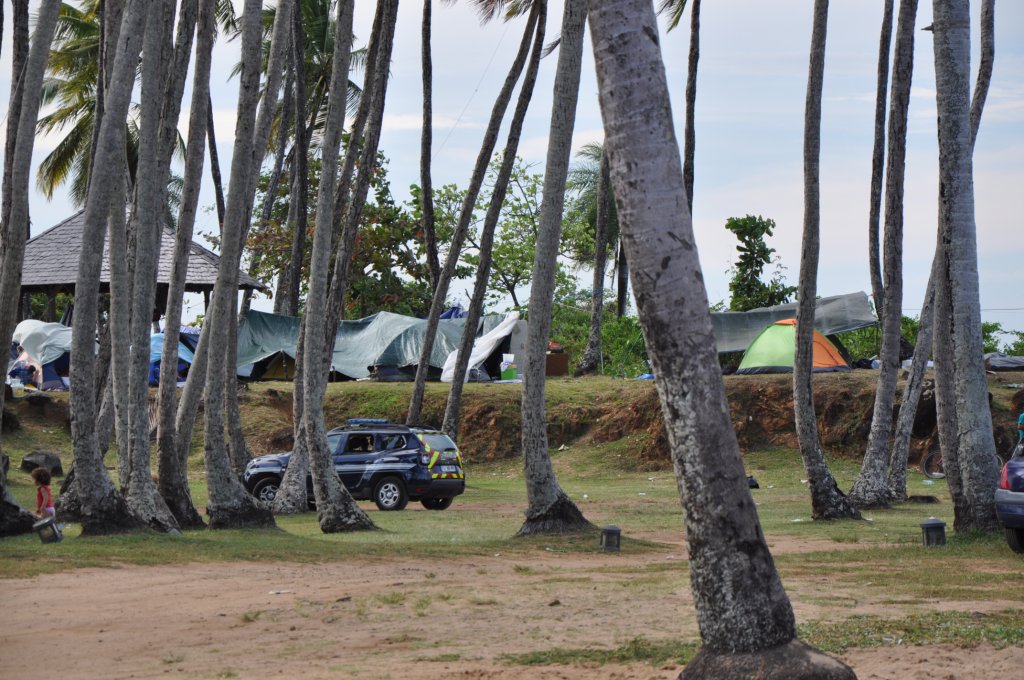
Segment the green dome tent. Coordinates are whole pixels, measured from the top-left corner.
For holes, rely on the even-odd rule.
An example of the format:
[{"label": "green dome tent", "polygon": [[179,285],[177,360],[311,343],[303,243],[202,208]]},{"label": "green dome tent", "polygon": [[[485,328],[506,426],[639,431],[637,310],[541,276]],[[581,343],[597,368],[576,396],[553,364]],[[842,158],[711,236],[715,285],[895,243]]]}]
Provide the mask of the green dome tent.
[{"label": "green dome tent", "polygon": [[[764,329],[749,345],[737,370],[737,374],[782,373],[792,372],[795,355],[795,347],[796,323],[795,319],[786,319],[775,322]],[[849,366],[834,345],[817,330],[813,331],[813,372],[829,372],[850,370]]]}]

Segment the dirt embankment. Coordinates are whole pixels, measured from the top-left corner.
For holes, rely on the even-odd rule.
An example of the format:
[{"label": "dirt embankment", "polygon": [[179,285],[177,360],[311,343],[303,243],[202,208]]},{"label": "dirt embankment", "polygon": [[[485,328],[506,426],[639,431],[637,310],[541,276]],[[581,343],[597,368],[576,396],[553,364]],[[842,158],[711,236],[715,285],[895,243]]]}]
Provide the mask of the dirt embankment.
[{"label": "dirt embankment", "polygon": [[[653,382],[600,379],[548,381],[548,440],[552,447],[580,442],[609,443],[629,436],[639,469],[669,468],[666,435]],[[791,375],[726,376],[725,383],[731,415],[741,449],[752,450],[774,447],[796,448]],[[864,370],[849,373],[816,375],[813,384],[818,427],[823,447],[831,454],[858,456],[864,449],[871,426],[877,372]],[[467,388],[464,398],[459,445],[472,460],[492,460],[519,456],[521,390],[512,385]],[[1009,450],[1015,441],[1016,417],[1024,408],[1024,373],[1004,373],[988,376],[997,449]],[[261,400],[269,397],[284,420],[271,432],[255,438],[253,445],[257,451],[285,450],[291,446],[290,393],[253,391],[244,400]],[[913,462],[937,443],[934,389],[928,381],[914,423],[911,456]],[[329,394],[325,410],[331,423],[352,415],[367,415],[365,393],[350,389]],[[376,401],[376,415],[403,422],[408,398],[407,387],[359,383],[372,390],[391,389],[394,399]],[[440,423],[443,419],[447,389],[428,390],[423,409],[423,423]]]}]

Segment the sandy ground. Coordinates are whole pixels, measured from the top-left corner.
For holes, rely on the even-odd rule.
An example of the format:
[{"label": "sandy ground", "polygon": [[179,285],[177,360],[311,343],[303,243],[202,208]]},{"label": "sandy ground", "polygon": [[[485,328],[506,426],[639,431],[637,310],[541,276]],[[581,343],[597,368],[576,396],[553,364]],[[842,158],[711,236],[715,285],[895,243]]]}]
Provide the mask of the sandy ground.
[{"label": "sandy ground", "polygon": [[[554,552],[450,559],[431,563],[409,558],[371,558],[317,565],[278,563],[223,563],[79,570],[6,583],[0,640],[0,678],[214,678],[301,677],[307,680],[343,677],[384,678],[607,678],[622,679],[675,678],[682,668],[672,664],[657,668],[645,664],[532,666],[507,664],[501,655],[564,648],[611,648],[639,636],[652,640],[698,638],[681,541],[675,551],[638,554],[565,554]],[[1024,649],[961,648],[893,646],[852,651],[843,658],[864,679],[1019,678],[1024,672]],[[848,593],[837,592],[833,602],[821,597],[819,580],[786,582],[799,620],[835,618],[835,600],[845,604],[840,614],[894,612],[862,592],[851,607]],[[958,602],[957,609],[993,610],[1020,605],[1006,602]],[[811,549],[806,542],[792,543],[773,541],[773,553]],[[917,609],[941,608],[941,603],[924,604]]]}]

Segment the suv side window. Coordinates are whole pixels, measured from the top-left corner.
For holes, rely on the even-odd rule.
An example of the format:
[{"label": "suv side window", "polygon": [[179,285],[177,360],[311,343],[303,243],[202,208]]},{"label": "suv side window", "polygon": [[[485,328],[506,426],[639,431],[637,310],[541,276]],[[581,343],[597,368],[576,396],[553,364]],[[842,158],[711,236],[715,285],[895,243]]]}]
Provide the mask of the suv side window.
[{"label": "suv side window", "polygon": [[342,438],[343,438],[341,434],[334,434],[332,435],[328,435],[328,447],[332,454],[341,453],[339,451]]},{"label": "suv side window", "polygon": [[364,433],[350,433],[348,436],[345,449],[345,453],[368,453],[374,451],[374,438],[372,434]]},{"label": "suv side window", "polygon": [[381,435],[382,449],[386,451],[399,450],[407,448],[407,440],[405,435],[399,434],[386,434]]}]

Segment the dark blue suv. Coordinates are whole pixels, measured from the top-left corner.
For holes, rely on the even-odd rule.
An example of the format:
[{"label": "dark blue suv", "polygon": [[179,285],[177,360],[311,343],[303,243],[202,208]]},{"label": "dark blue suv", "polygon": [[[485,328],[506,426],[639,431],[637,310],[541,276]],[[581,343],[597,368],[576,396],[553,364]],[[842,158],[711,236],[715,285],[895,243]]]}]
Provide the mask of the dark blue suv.
[{"label": "dark blue suv", "polygon": [[[351,419],[346,426],[328,431],[328,439],[337,475],[355,499],[372,499],[381,511],[404,510],[409,500],[420,501],[426,509],[443,510],[450,506],[454,497],[463,493],[465,488],[465,477],[460,454],[454,442],[444,433],[434,429],[393,424],[385,420]],[[248,463],[243,476],[245,487],[258,499],[270,503],[276,495],[291,456],[290,452],[257,457]],[[312,480],[308,477],[307,484],[312,499]]]}]

